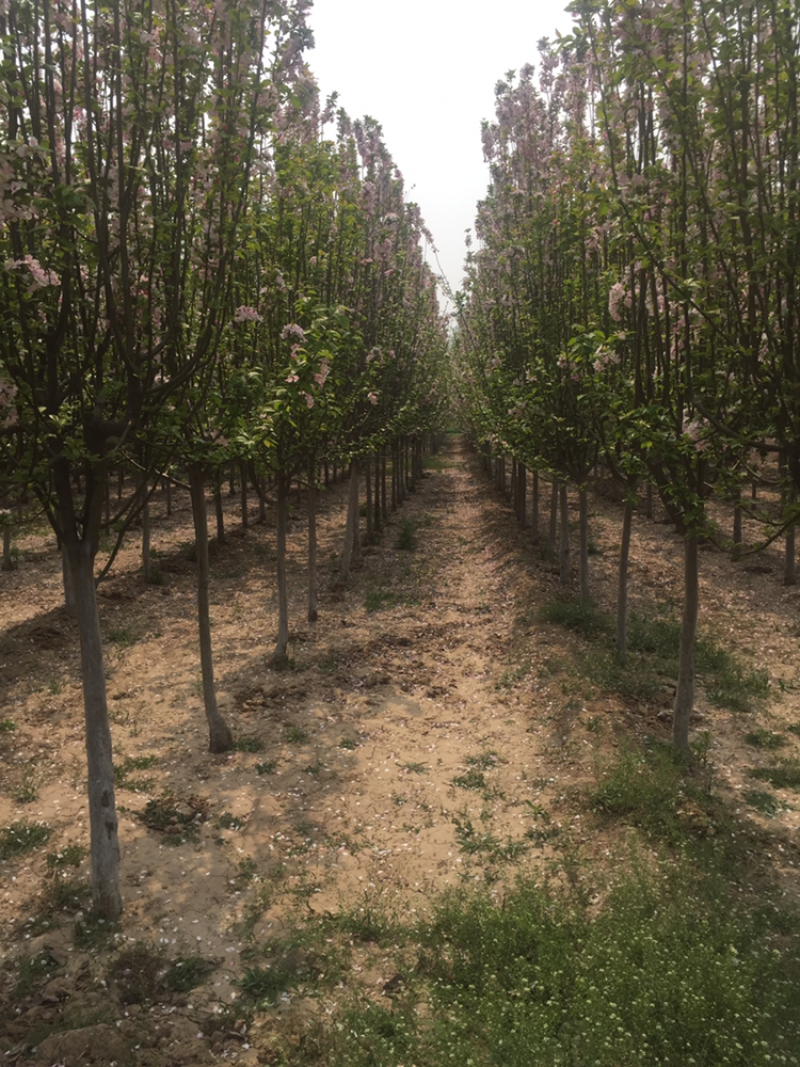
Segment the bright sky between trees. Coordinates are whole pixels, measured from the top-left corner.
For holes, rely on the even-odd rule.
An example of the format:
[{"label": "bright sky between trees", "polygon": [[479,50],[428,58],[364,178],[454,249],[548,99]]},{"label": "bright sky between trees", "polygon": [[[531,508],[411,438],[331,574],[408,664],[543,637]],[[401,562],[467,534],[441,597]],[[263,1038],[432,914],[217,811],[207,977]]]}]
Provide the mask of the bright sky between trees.
[{"label": "bright sky between trees", "polygon": [[[403,0],[401,4],[377,0],[315,0],[309,19],[317,46],[307,56],[324,97],[337,90],[340,104],[354,118],[369,114],[382,124],[388,148],[404,176],[407,198],[417,201],[437,244],[439,264],[453,291],[462,287],[465,230],[473,226],[476,203],[485,195],[489,171],[482,157],[480,121],[494,118],[494,87],[507,71],[538,61],[537,41],[570,32],[571,18],[564,10],[567,0],[492,0],[490,4],[466,3],[462,0]],[[435,260],[429,257],[433,269],[439,273]]]}]

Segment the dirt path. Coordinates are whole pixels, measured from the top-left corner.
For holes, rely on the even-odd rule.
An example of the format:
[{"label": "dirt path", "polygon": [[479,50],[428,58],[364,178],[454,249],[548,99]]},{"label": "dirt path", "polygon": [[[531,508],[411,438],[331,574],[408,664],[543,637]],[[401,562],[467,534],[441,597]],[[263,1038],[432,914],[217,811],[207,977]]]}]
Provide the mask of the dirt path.
[{"label": "dirt path", "polygon": [[[0,1027],[0,1051],[24,1046],[33,1027],[47,1035],[39,1055],[17,1054],[19,1064],[71,1063],[65,1042],[77,1019],[94,1031],[80,1063],[107,1063],[107,1025],[144,1049],[142,1067],[200,1063],[222,1052],[248,1063],[240,1038],[220,1035],[198,1042],[199,1027],[235,999],[249,950],[281,936],[295,923],[347,909],[392,909],[405,916],[427,909],[436,890],[465,881],[496,884],[524,869],[548,870],[554,857],[581,850],[580,878],[592,893],[592,857],[612,853],[625,831],[586,832],[585,787],[621,736],[667,735],[657,706],[638,706],[607,695],[570,667],[571,635],[537,620],[537,610],[559,587],[459,440],[451,439],[343,590],[336,584],[337,556],[343,529],[343,487],[327,493],[320,524],[323,582],[319,623],[295,625],[290,650],[292,669],[277,674],[266,667],[275,623],[273,528],[257,525],[216,552],[212,572],[213,632],[221,705],[238,740],[238,751],[220,758],[206,753],[195,635],[190,513],[184,499],[171,519],[154,522],[161,584],[147,586],[139,579],[135,544],[125,550],[101,595],[119,787],[125,913],[120,928],[100,950],[83,942],[86,862],[48,878],[46,859],[70,846],[87,849],[81,702],[74,631],[62,611],[58,561],[40,536],[23,540],[20,570],[1,579],[5,621],[0,650],[1,717],[16,728],[1,735],[0,827],[22,819],[52,826],[51,838],[34,853],[0,863],[3,897],[1,994],[14,995],[13,959],[45,953],[53,960],[53,974],[18,1001],[19,1013]],[[113,954],[135,944],[152,946],[168,958],[200,956],[216,965],[210,977],[190,994],[152,1006],[144,1031],[138,1013],[101,994]],[[786,678],[796,655],[795,590],[766,598],[767,574],[747,575],[748,617],[729,626],[731,639],[760,649]],[[678,586],[679,545],[668,530],[651,523],[636,540],[633,568],[663,590]],[[711,755],[735,791],[745,782],[740,723],[702,705],[714,744]],[[595,502],[593,584],[600,603],[612,595],[617,514],[613,506]],[[304,522],[299,508],[291,535],[292,619],[304,618]],[[726,561],[714,558],[703,572],[727,621]],[[365,980],[379,990],[390,975],[372,958]],[[797,825],[798,809],[788,802],[778,818],[786,831]],[[778,716],[799,719],[796,697],[788,691]]]}]

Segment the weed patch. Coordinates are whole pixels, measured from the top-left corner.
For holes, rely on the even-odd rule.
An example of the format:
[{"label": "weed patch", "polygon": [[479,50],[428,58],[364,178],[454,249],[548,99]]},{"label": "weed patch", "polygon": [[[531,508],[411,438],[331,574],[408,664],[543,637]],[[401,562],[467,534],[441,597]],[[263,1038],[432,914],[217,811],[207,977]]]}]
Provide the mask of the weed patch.
[{"label": "weed patch", "polygon": [[35,850],[45,843],[52,836],[53,828],[44,823],[33,823],[22,820],[14,822],[0,831],[0,861],[20,856]]},{"label": "weed patch", "polygon": [[745,734],[745,742],[753,746],[773,750],[782,747],[787,743],[785,738],[782,734],[760,728]]},{"label": "weed patch", "polygon": [[767,782],[775,788],[783,789],[800,790],[800,761],[793,759],[784,759],[776,766],[750,769],[747,775],[751,778]]},{"label": "weed patch", "polygon": [[148,801],[143,811],[134,814],[150,829],[162,833],[164,844],[179,845],[188,840],[197,840],[199,824],[207,819],[209,803],[206,798],[193,795],[181,801],[177,796],[169,791],[165,791],[159,796]]},{"label": "weed patch", "polygon": [[157,763],[157,756],[149,756],[127,757],[121,763],[114,766],[114,778],[115,786],[136,792],[150,792],[154,785],[154,779],[150,778],[133,779],[129,777],[133,771],[142,770],[152,766]]},{"label": "weed patch", "polygon": [[259,737],[252,735],[246,735],[238,738],[234,741],[234,750],[241,752],[251,752],[253,753],[262,751],[264,747],[263,741]]}]

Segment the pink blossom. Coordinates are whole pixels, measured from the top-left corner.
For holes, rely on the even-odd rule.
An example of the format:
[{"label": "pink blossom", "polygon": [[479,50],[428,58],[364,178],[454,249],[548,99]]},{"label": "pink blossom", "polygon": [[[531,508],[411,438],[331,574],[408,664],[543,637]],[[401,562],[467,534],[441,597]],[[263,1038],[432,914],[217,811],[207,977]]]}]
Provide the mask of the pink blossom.
[{"label": "pink blossom", "polygon": [[613,320],[617,322],[621,320],[621,306],[625,300],[625,290],[622,282],[617,282],[612,287],[609,294],[609,312]]},{"label": "pink blossom", "polygon": [[303,329],[297,323],[292,323],[286,325],[281,332],[281,338],[285,340],[291,337],[296,337],[301,344],[305,341],[305,334]]},{"label": "pink blossom", "polygon": [[256,308],[248,306],[241,306],[236,309],[234,317],[234,322],[240,323],[243,322],[257,322],[262,320]]},{"label": "pink blossom", "polygon": [[321,366],[320,371],[313,376],[320,387],[324,386],[330,371],[329,361],[327,359],[323,359]]},{"label": "pink blossom", "polygon": [[298,374],[291,374],[285,378],[286,383],[295,383],[300,380]]},{"label": "pink blossom", "polygon": [[42,267],[36,258],[29,254],[19,260],[12,259],[6,260],[4,265],[6,270],[14,270],[20,267],[26,267],[30,273],[30,288],[34,290],[40,288],[60,285],[60,279],[56,272]]},{"label": "pink blossom", "polygon": [[374,391],[370,391],[367,395],[367,399],[369,400],[372,405],[377,405],[378,401],[378,395]]},{"label": "pink blossom", "polygon": [[314,397],[310,394],[304,391],[304,395],[306,402],[307,406],[309,409],[313,407],[315,402]]}]

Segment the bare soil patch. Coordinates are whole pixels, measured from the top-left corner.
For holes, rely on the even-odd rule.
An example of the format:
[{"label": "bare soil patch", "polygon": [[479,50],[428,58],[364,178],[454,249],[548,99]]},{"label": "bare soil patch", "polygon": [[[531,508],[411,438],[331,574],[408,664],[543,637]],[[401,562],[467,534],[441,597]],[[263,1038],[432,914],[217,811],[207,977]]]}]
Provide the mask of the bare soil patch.
[{"label": "bare soil patch", "polygon": [[[237,984],[252,964],[254,947],[277,943],[300,919],[333,917],[343,908],[364,916],[366,946],[370,917],[389,911],[408,917],[425,911],[439,889],[472,881],[498,886],[520,870],[554,871],[568,855],[589,899],[597,897],[626,848],[627,829],[595,817],[585,796],[620,746],[668,737],[669,678],[653,700],[622,700],[577,666],[586,640],[539,618],[539,608],[564,592],[527,531],[520,529],[460,441],[452,438],[342,589],[335,577],[344,522],[344,487],[325,493],[320,532],[323,585],[318,623],[305,623],[303,508],[298,498],[290,535],[293,630],[288,671],[269,670],[277,614],[272,519],[242,531],[234,525],[212,560],[212,620],[220,705],[238,741],[236,753],[209,756],[201,702],[189,498],[177,493],[172,518],[158,499],[152,521],[160,584],[144,584],[133,537],[100,590],[118,781],[125,912],[120,926],[107,934],[85,914],[88,841],[82,711],[75,629],[63,610],[60,563],[51,539],[40,531],[19,539],[20,569],[1,575],[0,720],[13,724],[0,733],[0,829],[21,822],[46,824],[53,832],[34,851],[0,860],[1,891],[0,1052],[19,1067],[120,1062],[160,1067],[225,1060],[266,1063],[275,1031],[320,1010],[313,990],[326,964],[308,954],[282,962],[308,981],[247,1029]],[[742,799],[755,784],[748,770],[773,763],[774,752],[744,739],[758,729],[782,735],[781,758],[800,758],[798,657],[800,589],[783,587],[777,549],[737,564],[716,551],[703,556],[703,626],[750,667],[768,671],[772,698],[757,716],[715,706],[700,687],[696,737],[708,732],[706,759],[719,794],[762,844],[751,878],[778,878],[782,891],[797,895],[798,793],[774,788],[775,814],[760,813]],[[681,541],[666,524],[637,518],[630,589],[634,608],[680,607]],[[617,506],[597,496],[591,521],[593,590],[599,607],[612,609],[621,518]],[[355,944],[349,976],[382,997],[393,978],[391,961]],[[169,975],[175,960],[204,963],[195,986]],[[344,994],[334,988],[322,1000],[329,1011]]]}]

